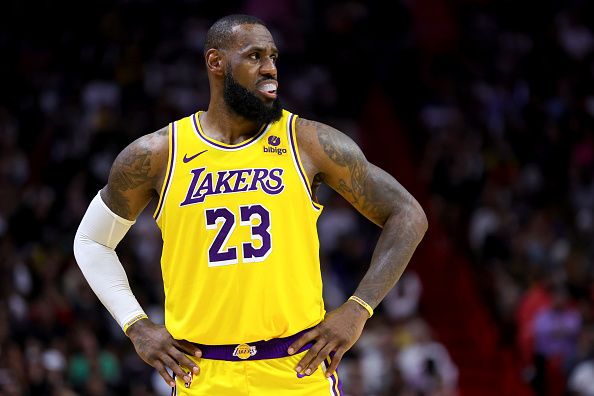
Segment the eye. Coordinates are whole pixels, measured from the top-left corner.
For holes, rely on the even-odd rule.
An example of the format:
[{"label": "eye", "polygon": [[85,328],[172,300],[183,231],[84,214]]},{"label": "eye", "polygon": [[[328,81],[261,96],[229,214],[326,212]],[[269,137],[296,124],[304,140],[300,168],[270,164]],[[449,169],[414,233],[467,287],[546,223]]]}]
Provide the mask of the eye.
[{"label": "eye", "polygon": [[271,55],[270,57],[272,60],[274,64],[276,64],[278,59],[278,55]]},{"label": "eye", "polygon": [[253,60],[257,60],[260,59],[260,54],[256,52],[249,54],[249,58]]}]

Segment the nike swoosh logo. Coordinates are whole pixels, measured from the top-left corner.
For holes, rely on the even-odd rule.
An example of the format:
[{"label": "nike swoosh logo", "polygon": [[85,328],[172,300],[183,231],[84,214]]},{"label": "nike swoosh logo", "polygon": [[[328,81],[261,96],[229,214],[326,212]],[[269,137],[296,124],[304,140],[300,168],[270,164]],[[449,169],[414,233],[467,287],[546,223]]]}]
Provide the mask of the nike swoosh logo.
[{"label": "nike swoosh logo", "polygon": [[183,160],[184,163],[187,163],[194,159],[200,155],[204,153],[209,150],[205,150],[189,157],[187,157],[187,154],[184,155]]}]

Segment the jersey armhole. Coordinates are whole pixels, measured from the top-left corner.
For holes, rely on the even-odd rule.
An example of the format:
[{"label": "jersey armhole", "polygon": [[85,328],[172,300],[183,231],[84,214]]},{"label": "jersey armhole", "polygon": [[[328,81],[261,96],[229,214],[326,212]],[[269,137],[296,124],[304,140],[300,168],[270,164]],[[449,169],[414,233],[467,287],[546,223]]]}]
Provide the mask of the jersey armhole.
[{"label": "jersey armhole", "polygon": [[323,209],[323,205],[320,204],[314,200],[311,188],[309,184],[309,180],[302,164],[298,148],[296,133],[296,127],[295,127],[297,116],[295,114],[291,114],[288,119],[287,126],[288,135],[288,139],[294,164],[300,177],[302,184],[308,195],[311,201],[313,207],[316,211],[320,211]]},{"label": "jersey armhole", "polygon": [[175,147],[176,139],[176,123],[174,122],[169,125],[168,150],[168,155],[167,170],[165,175],[164,182],[162,186],[157,207],[153,215],[156,221],[158,221],[163,209],[166,197],[171,181],[173,175],[175,159],[176,145]]}]

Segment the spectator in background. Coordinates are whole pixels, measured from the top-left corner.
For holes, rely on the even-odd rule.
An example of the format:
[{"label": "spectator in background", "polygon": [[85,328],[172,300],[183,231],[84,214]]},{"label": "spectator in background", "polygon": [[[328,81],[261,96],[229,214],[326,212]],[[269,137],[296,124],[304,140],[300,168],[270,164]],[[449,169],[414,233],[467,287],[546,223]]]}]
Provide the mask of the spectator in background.
[{"label": "spectator in background", "polygon": [[419,302],[422,291],[422,286],[418,275],[413,270],[409,270],[404,273],[399,281],[393,289],[388,294],[382,303],[384,309],[388,318],[394,321],[401,321],[417,315]]},{"label": "spectator in background", "polygon": [[582,329],[579,339],[577,364],[574,365],[568,376],[568,385],[567,387],[570,392],[571,396],[594,396],[594,324],[591,323]]},{"label": "spectator in background", "polygon": [[397,365],[402,375],[405,384],[417,394],[424,396],[453,396],[457,395],[458,370],[444,346],[432,338],[430,329],[424,321],[418,320],[410,323],[413,341],[402,349],[396,357]]},{"label": "spectator in background", "polygon": [[95,393],[104,393],[108,391],[109,387],[114,391],[119,383],[120,379],[120,370],[119,363],[114,355],[110,352],[100,347],[99,343],[94,334],[85,327],[79,327],[75,333],[75,337],[77,345],[76,352],[72,355],[70,359],[68,372],[69,382],[81,390],[86,389],[87,385]]},{"label": "spectator in background", "polygon": [[594,355],[593,357],[578,364],[570,374],[568,382],[568,387],[571,396],[594,396]]},{"label": "spectator in background", "polygon": [[567,291],[563,285],[554,285],[552,292],[551,304],[536,314],[533,324],[535,346],[534,351],[534,359],[535,373],[533,385],[537,395],[550,395],[550,388],[557,389],[560,374],[564,374],[576,357],[578,337],[581,329],[581,319],[580,312],[571,303]]}]

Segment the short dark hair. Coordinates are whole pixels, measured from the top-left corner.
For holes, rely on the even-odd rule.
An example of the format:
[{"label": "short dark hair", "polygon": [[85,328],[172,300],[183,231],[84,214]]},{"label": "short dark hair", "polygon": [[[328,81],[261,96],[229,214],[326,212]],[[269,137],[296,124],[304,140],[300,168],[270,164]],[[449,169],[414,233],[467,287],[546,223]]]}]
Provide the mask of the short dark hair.
[{"label": "short dark hair", "polygon": [[210,28],[207,33],[204,49],[205,52],[212,48],[219,49],[228,47],[232,34],[232,29],[236,26],[246,24],[258,24],[266,27],[265,23],[260,19],[251,15],[239,14],[233,14],[224,17],[216,21]]}]

